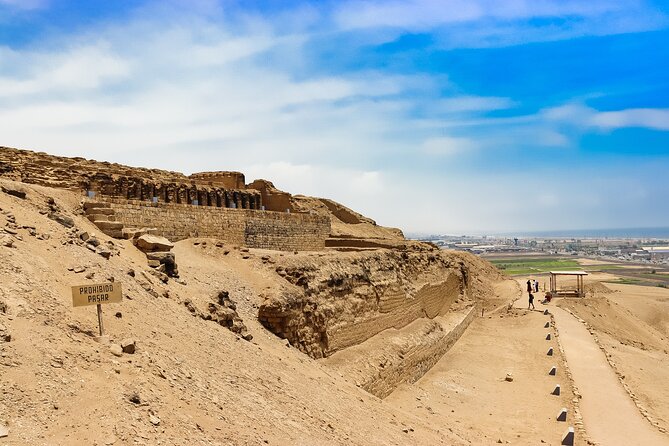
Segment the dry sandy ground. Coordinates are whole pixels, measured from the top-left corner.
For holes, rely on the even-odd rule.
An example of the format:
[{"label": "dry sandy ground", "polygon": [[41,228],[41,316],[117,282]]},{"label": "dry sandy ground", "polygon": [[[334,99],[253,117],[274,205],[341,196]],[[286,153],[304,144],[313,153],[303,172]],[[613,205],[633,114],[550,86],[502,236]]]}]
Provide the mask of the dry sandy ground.
[{"label": "dry sandy ground", "polygon": [[[543,327],[550,318],[537,311],[514,308],[508,311],[504,308],[494,314],[475,320],[456,345],[427,373],[415,383],[402,386],[387,398],[388,402],[457,434],[473,444],[514,444],[518,445],[559,444],[562,435],[567,428],[566,423],[556,422],[556,415],[563,406],[571,409],[572,393],[570,383],[562,369],[562,361],[555,339],[546,340],[546,335],[555,331]],[[561,396],[550,395],[556,384],[561,384]],[[550,376],[548,372],[553,365],[557,365],[558,375]],[[555,356],[547,356],[547,349],[552,346],[555,352]],[[514,377],[512,382],[504,381],[508,372]]]},{"label": "dry sandy ground", "polygon": [[[365,392],[348,379],[301,353],[267,331],[257,321],[257,307],[263,295],[277,285],[271,265],[263,265],[262,256],[281,254],[252,250],[248,254],[229,246],[216,252],[190,239],[177,244],[175,251],[183,282],[170,281],[165,285],[149,273],[145,257],[128,242],[97,236],[119,254],[107,260],[74,242],[71,232],[42,213],[50,195],[62,211],[70,214],[78,208],[78,196],[30,185],[28,201],[0,193],[0,231],[13,226],[13,247],[0,245],[0,299],[8,308],[0,313],[0,330],[11,334],[11,342],[0,342],[0,426],[9,426],[9,436],[0,441],[12,445],[293,445],[388,445],[487,444],[501,442],[512,444],[558,444],[566,425],[555,421],[558,408],[571,406],[571,386],[562,369],[559,349],[552,358],[545,354],[549,346],[557,347],[556,339],[546,340],[545,315],[516,308],[507,311],[505,304],[520,295],[516,284],[510,281],[497,285],[498,298],[486,302],[486,317],[476,319],[459,342],[418,382],[403,386],[383,401]],[[668,382],[666,320],[652,315],[667,304],[665,294],[632,297],[638,288],[610,295],[592,306],[587,298],[571,309],[588,321],[642,406],[664,427],[669,419],[669,396],[663,382]],[[97,326],[94,307],[72,308],[69,285],[110,279],[123,283],[125,297],[122,303],[104,306],[106,331],[114,341],[129,337],[137,340],[137,353],[114,356],[107,347],[93,341]],[[221,290],[228,291],[254,340],[248,342],[213,322],[194,317],[183,304],[188,299],[205,308]],[[73,215],[78,228],[97,234],[97,229],[81,215]],[[562,396],[549,395],[558,382],[562,387]],[[558,365],[558,376],[546,374],[552,365]],[[513,382],[503,380],[508,372],[513,375]]]}]

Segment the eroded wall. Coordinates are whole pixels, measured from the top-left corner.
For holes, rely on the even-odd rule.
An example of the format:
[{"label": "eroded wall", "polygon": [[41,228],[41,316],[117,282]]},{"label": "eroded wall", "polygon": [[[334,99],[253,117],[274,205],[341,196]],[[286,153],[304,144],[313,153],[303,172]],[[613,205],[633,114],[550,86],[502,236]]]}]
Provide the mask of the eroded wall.
[{"label": "eroded wall", "polygon": [[277,266],[277,273],[283,276],[288,284],[279,295],[271,296],[259,309],[259,319],[270,330],[301,350],[316,358],[327,357],[335,352],[360,343],[389,328],[401,328],[420,318],[434,318],[450,311],[458,301],[466,298],[468,276],[463,263],[451,260],[433,252],[402,252],[395,250],[380,250],[375,252],[344,253],[334,258],[312,260],[293,265],[291,259],[285,259],[286,264]]}]

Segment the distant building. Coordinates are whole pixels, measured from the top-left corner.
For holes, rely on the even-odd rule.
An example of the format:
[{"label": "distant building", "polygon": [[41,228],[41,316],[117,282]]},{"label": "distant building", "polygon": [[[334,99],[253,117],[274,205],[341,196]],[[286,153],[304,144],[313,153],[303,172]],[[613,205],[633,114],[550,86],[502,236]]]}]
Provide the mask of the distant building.
[{"label": "distant building", "polygon": [[648,259],[653,260],[658,260],[669,259],[669,246],[652,246],[650,247],[643,247],[641,250],[648,254]]}]

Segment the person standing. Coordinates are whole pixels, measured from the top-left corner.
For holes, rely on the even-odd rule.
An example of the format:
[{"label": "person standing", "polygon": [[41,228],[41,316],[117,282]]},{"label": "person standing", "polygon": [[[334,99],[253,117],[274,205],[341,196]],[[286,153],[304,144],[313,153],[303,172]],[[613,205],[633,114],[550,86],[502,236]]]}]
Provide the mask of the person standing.
[{"label": "person standing", "polygon": [[529,297],[528,310],[529,310],[531,306],[531,309],[535,309],[534,302],[533,304],[534,298],[534,297],[532,293],[529,293]]},{"label": "person standing", "polygon": [[531,279],[528,279],[527,284],[527,290],[528,294],[532,292],[532,283]]},{"label": "person standing", "polygon": [[539,291],[539,284],[538,280],[535,280],[534,282],[535,286],[534,288],[534,292],[538,293]]}]

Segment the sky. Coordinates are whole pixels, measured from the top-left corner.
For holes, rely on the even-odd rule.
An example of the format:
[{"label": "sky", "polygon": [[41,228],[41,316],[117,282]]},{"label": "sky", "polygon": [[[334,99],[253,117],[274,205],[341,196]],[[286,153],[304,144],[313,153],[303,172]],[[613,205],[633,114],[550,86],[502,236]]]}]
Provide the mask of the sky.
[{"label": "sky", "polygon": [[194,0],[132,1],[0,0],[0,145],[189,173],[216,170],[240,170],[249,182],[263,177],[287,192],[331,198],[378,221],[413,233],[468,234],[547,230],[669,226],[669,2],[633,0],[408,0],[404,1]]}]

